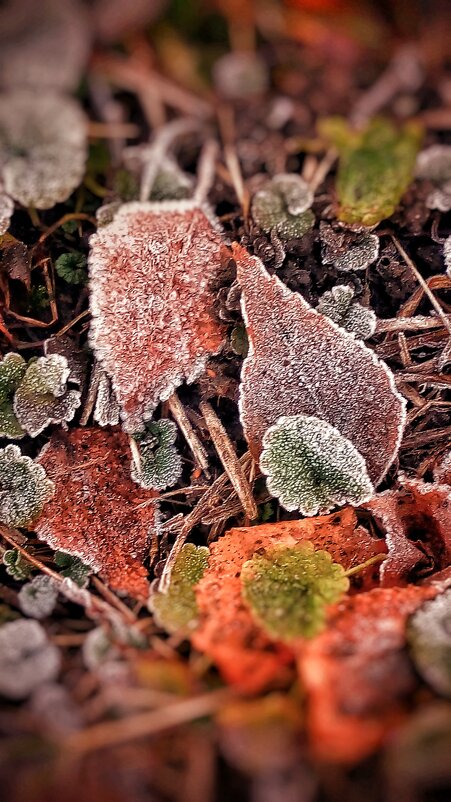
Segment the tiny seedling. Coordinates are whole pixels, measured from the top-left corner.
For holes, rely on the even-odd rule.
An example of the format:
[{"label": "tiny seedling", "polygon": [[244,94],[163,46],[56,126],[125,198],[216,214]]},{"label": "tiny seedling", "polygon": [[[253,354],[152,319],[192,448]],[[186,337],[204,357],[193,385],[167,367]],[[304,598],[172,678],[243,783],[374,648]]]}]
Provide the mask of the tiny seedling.
[{"label": "tiny seedling", "polygon": [[266,182],[254,195],[252,199],[251,210],[252,216],[256,224],[266,233],[275,232],[281,239],[285,240],[302,237],[314,224],[314,215],[310,208],[313,201],[313,194],[307,183],[299,176],[295,174],[283,173],[275,176]]},{"label": "tiny seedling", "polygon": [[146,433],[136,433],[133,439],[136,447],[131,467],[131,475],[133,480],[142,487],[146,489],[163,490],[174,485],[180,477],[182,470],[182,463],[180,455],[174,444],[177,437],[177,427],[172,421],[165,419],[157,421],[151,421],[146,424]]},{"label": "tiny seedling", "polygon": [[53,496],[55,487],[52,481],[48,479],[44,468],[29,457],[21,454],[19,447],[14,445],[7,445],[4,449],[0,449],[0,522],[13,527],[27,527],[36,519]]},{"label": "tiny seedling", "polygon": [[337,285],[330,291],[326,292],[322,295],[316,308],[318,312],[325,315],[335,323],[354,335],[359,339],[363,340],[372,336],[376,329],[377,319],[375,313],[371,310],[354,301],[354,291],[351,287],[344,285]]}]

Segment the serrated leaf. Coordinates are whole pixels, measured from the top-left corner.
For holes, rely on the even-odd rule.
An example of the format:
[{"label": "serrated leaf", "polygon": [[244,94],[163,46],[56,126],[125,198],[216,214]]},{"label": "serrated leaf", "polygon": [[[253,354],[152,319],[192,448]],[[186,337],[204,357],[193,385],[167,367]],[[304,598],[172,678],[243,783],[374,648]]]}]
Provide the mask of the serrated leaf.
[{"label": "serrated leaf", "polygon": [[174,564],[169,587],[167,593],[153,591],[150,598],[149,606],[154,615],[157,624],[170,633],[193,630],[197,624],[198,612],[195,593],[195,587],[202,577],[208,565],[209,549],[205,547],[197,547],[193,544],[189,543],[183,546]]},{"label": "serrated leaf", "polygon": [[19,354],[13,353],[7,353],[0,363],[0,437],[7,437],[11,439],[18,439],[24,436],[24,432],[14,412],[13,405],[14,394],[25,374],[27,365],[25,361]]},{"label": "serrated leaf", "polygon": [[134,459],[131,468],[131,478],[142,487],[148,489],[163,490],[174,485],[180,477],[182,470],[182,463],[180,455],[174,445],[177,435],[177,427],[172,421],[165,419],[147,422],[145,434],[135,436],[138,445],[139,455],[139,465]]},{"label": "serrated leaf", "polygon": [[425,603],[412,616],[408,625],[408,638],[411,654],[417,670],[423,678],[438,694],[451,698],[451,588],[434,599]]},{"label": "serrated leaf", "polygon": [[70,372],[66,357],[55,354],[31,360],[15,393],[13,406],[15,414],[21,426],[30,436],[35,437],[43,431],[49,424],[72,420],[81,402],[81,395],[79,391],[67,389],[67,382]]},{"label": "serrated leaf", "polygon": [[393,214],[402,196],[413,179],[416,156],[422,140],[422,129],[417,123],[409,122],[398,128],[389,120],[377,117],[368,123],[364,129],[358,131],[351,128],[345,119],[336,117],[321,120],[318,127],[320,135],[333,144],[339,152],[339,165],[336,186],[339,204],[338,215],[340,220],[349,224],[361,224],[367,226],[373,226]]},{"label": "serrated leaf", "polygon": [[316,551],[309,541],[291,548],[276,546],[255,555],[243,565],[241,573],[243,597],[260,624],[273,638],[289,641],[297,637],[310,638],[318,634],[324,627],[326,606],[338,601],[349,588],[349,581],[342,566],[332,562],[331,556],[326,551]]},{"label": "serrated leaf", "polygon": [[52,497],[54,493],[54,484],[47,476],[44,468],[29,457],[22,455],[18,446],[10,445],[0,450],[0,521],[8,526],[19,527],[27,527],[35,520]]}]

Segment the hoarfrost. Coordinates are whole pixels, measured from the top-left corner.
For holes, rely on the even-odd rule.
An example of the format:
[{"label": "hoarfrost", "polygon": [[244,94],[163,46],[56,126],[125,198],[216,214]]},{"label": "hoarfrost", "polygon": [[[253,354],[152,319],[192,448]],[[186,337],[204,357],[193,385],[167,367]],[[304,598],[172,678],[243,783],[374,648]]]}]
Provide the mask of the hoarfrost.
[{"label": "hoarfrost", "polygon": [[373,335],[376,329],[377,319],[375,313],[356,302],[352,303],[354,296],[354,289],[345,285],[336,285],[332,290],[324,293],[321,297],[317,307],[317,311],[325,315],[335,323],[347,331],[356,335],[356,337],[363,340]]},{"label": "hoarfrost", "polygon": [[0,449],[0,521],[8,526],[19,527],[25,527],[32,523],[41,512],[45,504],[49,502],[54,493],[54,483],[49,480],[43,467],[33,461],[30,457],[22,455],[18,446],[8,444],[4,449]]},{"label": "hoarfrost", "polygon": [[24,375],[15,393],[13,406],[15,414],[21,426],[30,436],[35,437],[43,431],[50,423],[59,423],[72,420],[81,402],[81,393],[76,390],[67,390],[66,384],[70,374],[70,370],[66,357],[56,354],[51,354],[30,362]]}]

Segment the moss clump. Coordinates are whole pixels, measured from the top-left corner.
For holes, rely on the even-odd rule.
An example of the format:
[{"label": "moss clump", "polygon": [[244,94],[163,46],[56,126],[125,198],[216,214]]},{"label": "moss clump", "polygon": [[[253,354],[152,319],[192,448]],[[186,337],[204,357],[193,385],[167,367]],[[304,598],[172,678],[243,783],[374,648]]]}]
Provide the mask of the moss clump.
[{"label": "moss clump", "polygon": [[202,577],[208,565],[209,549],[205,547],[197,547],[193,544],[189,543],[184,545],[174,565],[169,588],[166,594],[155,590],[152,594],[149,605],[159,626],[171,633],[182,630],[192,630],[196,625],[198,613],[195,592],[195,587]]}]

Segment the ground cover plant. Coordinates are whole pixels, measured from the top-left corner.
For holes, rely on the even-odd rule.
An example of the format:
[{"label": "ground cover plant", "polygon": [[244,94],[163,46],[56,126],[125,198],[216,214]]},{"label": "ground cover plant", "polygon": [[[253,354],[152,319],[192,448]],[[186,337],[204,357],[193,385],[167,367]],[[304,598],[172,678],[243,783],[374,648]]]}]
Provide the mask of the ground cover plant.
[{"label": "ground cover plant", "polygon": [[349,802],[438,802],[449,797],[451,726],[451,396],[450,77],[446,70],[444,10],[437,1],[424,17],[420,3],[355,4],[350,0],[274,0],[247,2],[56,0],[15,0],[0,7],[0,780],[4,802],[100,802],[227,802]]}]

